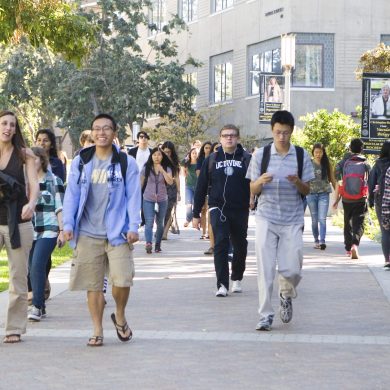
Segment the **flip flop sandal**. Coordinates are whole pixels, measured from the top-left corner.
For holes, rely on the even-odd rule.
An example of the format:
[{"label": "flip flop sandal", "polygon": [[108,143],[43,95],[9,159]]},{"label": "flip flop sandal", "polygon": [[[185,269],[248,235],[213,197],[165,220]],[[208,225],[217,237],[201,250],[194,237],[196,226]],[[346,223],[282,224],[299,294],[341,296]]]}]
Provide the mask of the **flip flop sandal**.
[{"label": "flip flop sandal", "polygon": [[92,336],[88,341],[87,346],[92,347],[99,347],[103,346],[103,336]]},{"label": "flip flop sandal", "polygon": [[[3,340],[3,343],[8,343],[10,344],[17,343],[21,342],[21,338],[20,334],[8,334],[10,335],[6,335]],[[17,338],[14,340],[10,340],[10,338],[14,338],[13,337]]]},{"label": "flip flop sandal", "polygon": [[[132,332],[130,328],[129,327],[127,322],[126,321],[124,325],[121,325],[117,324],[115,315],[114,313],[111,314],[111,318],[114,324],[116,331],[118,337],[120,341],[125,342],[130,341],[132,337]],[[127,330],[130,330],[130,332],[129,336],[125,337],[120,334],[119,331],[123,333],[124,334],[126,334]]]}]

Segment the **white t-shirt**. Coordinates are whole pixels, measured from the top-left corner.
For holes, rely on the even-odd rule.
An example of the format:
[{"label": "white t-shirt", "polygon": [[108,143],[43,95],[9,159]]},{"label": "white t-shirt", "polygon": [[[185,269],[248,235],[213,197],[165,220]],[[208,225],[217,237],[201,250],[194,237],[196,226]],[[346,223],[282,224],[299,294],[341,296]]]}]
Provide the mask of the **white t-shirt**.
[{"label": "white t-shirt", "polygon": [[138,148],[136,156],[136,160],[138,167],[139,171],[141,172],[143,168],[149,157],[150,153],[149,147],[144,150],[140,148]]}]

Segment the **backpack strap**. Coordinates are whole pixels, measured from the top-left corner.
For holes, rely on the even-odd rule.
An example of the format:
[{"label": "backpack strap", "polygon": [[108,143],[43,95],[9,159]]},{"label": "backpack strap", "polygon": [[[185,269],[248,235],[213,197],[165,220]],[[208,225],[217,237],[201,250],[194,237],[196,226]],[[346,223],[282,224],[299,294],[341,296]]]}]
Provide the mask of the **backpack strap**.
[{"label": "backpack strap", "polygon": [[121,172],[123,180],[124,185],[126,185],[127,164],[127,154],[123,152],[119,152],[119,156],[120,162]]},{"label": "backpack strap", "polygon": [[209,158],[208,163],[208,187],[212,186],[211,185],[211,177],[212,171],[214,167],[216,161],[217,153],[218,152],[214,152],[210,154],[208,158]]},{"label": "backpack strap", "polygon": [[271,152],[271,145],[273,144],[269,144],[265,146],[264,146],[262,159],[261,164],[261,170],[260,175],[266,173],[269,164]]},{"label": "backpack strap", "polygon": [[296,154],[297,158],[298,170],[298,175],[299,179],[302,179],[303,169],[304,151],[303,147],[295,146]]}]

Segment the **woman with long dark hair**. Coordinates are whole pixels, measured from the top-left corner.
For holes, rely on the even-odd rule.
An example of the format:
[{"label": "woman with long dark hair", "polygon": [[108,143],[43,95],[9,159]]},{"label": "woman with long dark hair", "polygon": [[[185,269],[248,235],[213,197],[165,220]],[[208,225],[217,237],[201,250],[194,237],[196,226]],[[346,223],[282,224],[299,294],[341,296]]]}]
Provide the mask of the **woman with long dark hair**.
[{"label": "woman with long dark hair", "polygon": [[186,222],[184,223],[184,227],[187,227],[192,220],[193,215],[192,211],[193,209],[194,195],[197,182],[197,178],[196,171],[198,151],[195,147],[192,147],[188,153],[185,159],[183,168],[185,179],[185,192],[186,214]]},{"label": "woman with long dark hair", "polygon": [[168,197],[166,185],[173,185],[171,163],[168,157],[158,148],[153,148],[151,153],[141,172],[141,187],[144,189],[143,194],[143,211],[145,219],[145,238],[146,244],[145,249],[148,254],[152,253],[153,225],[155,219],[157,227],[155,239],[155,252],[161,252],[161,242],[164,226],[164,221],[168,204]]},{"label": "woman with long dark hair", "polygon": [[43,148],[46,152],[49,158],[50,165],[49,170],[51,170],[53,174],[60,178],[65,184],[65,180],[66,181],[64,164],[61,160],[58,155],[55,134],[51,129],[44,128],[46,129],[41,129],[37,131],[36,136],[36,146]]},{"label": "woman with long dark hair", "polygon": [[27,298],[27,288],[28,258],[33,239],[33,227],[31,221],[34,211],[39,191],[37,172],[35,164],[35,157],[31,150],[26,147],[17,117],[12,111],[1,111],[0,116],[0,181],[1,185],[0,198],[0,250],[4,246],[7,253],[9,268],[9,300],[5,331],[4,343],[17,343],[21,341],[21,335],[26,332],[28,303]]},{"label": "woman with long dark hair", "polygon": [[326,220],[329,207],[329,194],[332,192],[331,183],[335,189],[336,183],[332,168],[325,149],[324,145],[320,143],[315,143],[312,149],[312,153],[313,157],[312,162],[315,174],[315,179],[310,182],[310,192],[307,196],[307,200],[312,220],[312,232],[315,243],[315,248],[318,249],[325,250],[326,246],[325,240],[326,236]]},{"label": "woman with long dark hair", "polygon": [[173,222],[176,222],[176,226],[171,227],[175,230],[170,229],[174,234],[179,232],[178,228],[176,221],[176,206],[178,201],[180,201],[180,166],[178,156],[176,152],[175,145],[171,141],[167,141],[162,144],[162,150],[167,156],[170,160],[172,168],[172,175],[174,180],[172,185],[167,185],[168,203],[166,214],[164,222],[164,228],[162,240],[167,240],[168,232]]},{"label": "woman with long dark hair", "polygon": [[375,209],[381,231],[381,241],[382,251],[385,259],[384,270],[390,270],[390,229],[385,229],[382,218],[382,202],[385,189],[385,178],[386,172],[390,166],[390,140],[386,140],[382,145],[379,157],[376,161],[369,175],[369,207],[375,207]]},{"label": "woman with long dark hair", "polygon": [[46,279],[46,266],[49,259],[56,246],[63,247],[64,241],[62,223],[62,209],[64,194],[64,186],[62,180],[48,170],[49,160],[46,151],[42,148],[33,146],[32,151],[37,158],[36,162],[38,174],[40,193],[33,218],[34,232],[34,239],[29,258],[29,276],[33,294],[32,301],[32,309],[28,316],[29,321],[39,321],[46,316],[46,308],[44,294]]}]

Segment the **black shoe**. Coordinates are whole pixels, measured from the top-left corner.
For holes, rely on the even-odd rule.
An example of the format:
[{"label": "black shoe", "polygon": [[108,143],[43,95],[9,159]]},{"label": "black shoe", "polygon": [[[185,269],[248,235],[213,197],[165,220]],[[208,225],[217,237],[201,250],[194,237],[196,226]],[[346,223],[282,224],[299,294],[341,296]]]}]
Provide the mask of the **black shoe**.
[{"label": "black shoe", "polygon": [[326,244],[322,243],[324,244],[320,244],[320,248],[321,250],[325,250],[326,248]]},{"label": "black shoe", "polygon": [[155,247],[155,251],[156,253],[160,253],[162,251],[161,248],[160,244],[156,244]]}]

